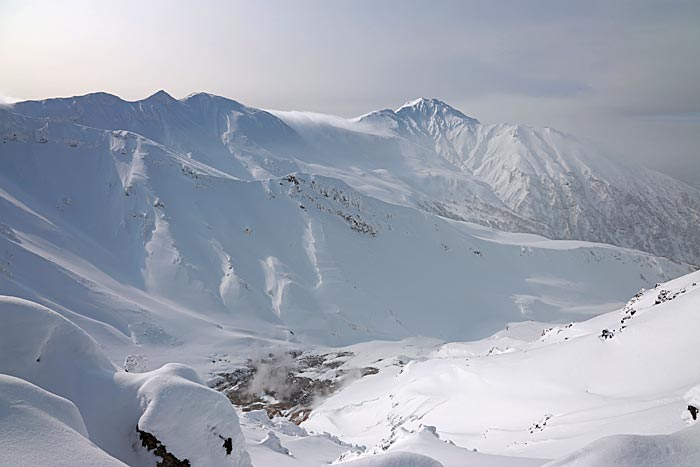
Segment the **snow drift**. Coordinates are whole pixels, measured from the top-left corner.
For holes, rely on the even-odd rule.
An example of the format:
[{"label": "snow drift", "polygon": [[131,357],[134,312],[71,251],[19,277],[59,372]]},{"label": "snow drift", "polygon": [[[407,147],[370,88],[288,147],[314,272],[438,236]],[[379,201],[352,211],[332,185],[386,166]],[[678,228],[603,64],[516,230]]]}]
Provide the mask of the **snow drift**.
[{"label": "snow drift", "polygon": [[[122,465],[116,458],[131,466],[151,466],[156,458],[142,446],[137,429],[151,435],[180,461],[188,460],[194,465],[229,466],[250,466],[235,410],[224,396],[206,387],[192,369],[181,365],[167,365],[150,373],[132,374],[119,370],[107,360],[94,340],[71,322],[45,307],[25,300],[2,296],[0,300],[0,355],[4,357],[0,361],[0,395],[5,407],[9,406],[14,413],[1,419],[0,431],[3,442],[9,442],[7,457],[16,463],[18,459],[37,460],[39,465],[48,465],[41,460],[54,459],[61,465],[67,465],[75,460],[80,465]],[[223,445],[227,440],[231,447],[228,451]]]},{"label": "snow drift", "polygon": [[91,442],[81,415],[76,406],[69,401],[44,390],[22,379],[0,374],[0,437],[2,444],[0,451],[0,464],[7,466],[40,466],[73,467],[90,467],[98,465],[108,467],[123,467],[127,465],[110,456]]},{"label": "snow drift", "polygon": [[670,435],[641,436],[621,435],[603,438],[560,460],[546,464],[546,467],[593,467],[607,465],[618,467],[656,467],[660,466],[691,467],[700,465],[700,427],[692,427]]}]

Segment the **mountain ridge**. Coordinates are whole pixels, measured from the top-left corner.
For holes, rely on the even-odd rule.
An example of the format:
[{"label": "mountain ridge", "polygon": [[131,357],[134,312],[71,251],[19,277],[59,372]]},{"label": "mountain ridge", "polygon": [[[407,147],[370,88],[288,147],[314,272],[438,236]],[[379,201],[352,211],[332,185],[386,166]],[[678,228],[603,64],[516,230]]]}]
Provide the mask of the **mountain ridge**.
[{"label": "mountain ridge", "polygon": [[[561,319],[576,317],[574,296],[586,295],[593,310],[641,286],[689,271],[688,267],[643,253],[610,246],[491,233],[408,206],[389,203],[373,197],[326,173],[280,170],[285,175],[244,180],[140,135],[123,130],[103,130],[65,121],[47,121],[0,110],[0,131],[17,137],[2,144],[0,208],[3,219],[1,242],[4,250],[0,292],[63,307],[83,316],[91,333],[118,339],[176,344],[186,338],[176,317],[202,323],[254,329],[282,338],[294,335],[326,343],[346,343],[365,339],[406,337],[418,332],[445,338],[478,337],[522,316]],[[430,308],[433,296],[441,296],[449,320],[429,321],[421,310]],[[474,292],[491,287],[490,277],[500,277],[506,292],[496,299]],[[614,289],[597,279],[615,271],[620,278]],[[540,279],[554,273],[567,278],[575,287]],[[453,285],[469,280],[467,288]]]},{"label": "mountain ridge", "polygon": [[[240,179],[258,180],[298,171],[336,177],[365,193],[391,203],[416,207],[450,218],[469,221],[508,231],[534,233],[556,239],[572,239],[610,243],[700,265],[700,241],[697,226],[700,222],[700,190],[658,172],[615,162],[568,135],[552,129],[508,124],[483,124],[437,99],[418,98],[394,110],[386,109],[351,119],[299,112],[267,111],[248,107],[236,101],[206,93],[194,93],[178,101],[161,90],[145,99],[131,102],[103,93],[75,97],[15,103],[12,111],[30,116],[66,120],[98,128],[130,130],[179,151]],[[108,100],[109,111],[101,102]]]}]

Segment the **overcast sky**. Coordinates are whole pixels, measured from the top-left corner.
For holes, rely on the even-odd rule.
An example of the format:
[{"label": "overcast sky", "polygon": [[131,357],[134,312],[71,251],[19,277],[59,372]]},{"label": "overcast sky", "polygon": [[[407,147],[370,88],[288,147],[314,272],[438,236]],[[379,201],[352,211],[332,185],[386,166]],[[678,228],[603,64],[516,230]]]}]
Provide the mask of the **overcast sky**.
[{"label": "overcast sky", "polygon": [[407,0],[299,1],[62,1],[0,0],[0,99],[36,99],[106,91],[130,100],[140,99],[162,88],[178,98],[199,90],[227,96],[254,107],[303,110],[354,116],[381,108],[395,108],[414,97],[436,97],[485,122],[513,122],[552,127],[595,141],[615,156],[639,162],[700,186],[700,1],[521,1],[411,1]]}]

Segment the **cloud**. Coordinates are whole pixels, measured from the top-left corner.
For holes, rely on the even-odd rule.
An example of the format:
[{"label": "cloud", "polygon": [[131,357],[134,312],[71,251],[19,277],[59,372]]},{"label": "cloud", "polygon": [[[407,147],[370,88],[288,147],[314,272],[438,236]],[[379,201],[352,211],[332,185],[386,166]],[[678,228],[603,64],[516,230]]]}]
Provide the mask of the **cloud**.
[{"label": "cloud", "polygon": [[0,105],[7,105],[22,101],[24,99],[7,95],[4,94],[0,92]]}]

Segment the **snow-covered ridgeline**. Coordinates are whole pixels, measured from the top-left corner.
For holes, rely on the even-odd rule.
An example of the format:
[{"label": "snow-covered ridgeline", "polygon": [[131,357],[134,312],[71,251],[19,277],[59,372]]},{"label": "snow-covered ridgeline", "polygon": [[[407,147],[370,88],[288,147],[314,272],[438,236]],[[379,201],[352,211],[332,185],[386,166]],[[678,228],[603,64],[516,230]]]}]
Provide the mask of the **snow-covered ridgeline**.
[{"label": "snow-covered ridgeline", "polygon": [[131,132],[100,130],[66,122],[53,122],[2,112],[3,129],[18,137],[3,146],[0,170],[3,258],[0,291],[49,305],[74,318],[102,343],[117,362],[132,354],[132,345],[174,346],[179,343],[234,338],[233,330],[248,330],[276,338],[342,344],[380,338],[391,339],[422,335],[455,340],[483,337],[519,319],[573,320],[608,309],[636,290],[690,271],[690,267],[639,252],[600,244],[554,241],[531,235],[504,234],[369,197],[333,177],[298,173],[260,180],[242,180]]},{"label": "snow-covered ridgeline", "polygon": [[508,231],[537,233],[551,238],[596,241],[638,249],[696,264],[700,263],[700,245],[697,226],[700,222],[700,191],[667,176],[639,167],[622,165],[600,154],[598,150],[556,130],[508,124],[483,124],[437,99],[416,99],[396,110],[380,110],[352,120],[301,112],[266,112],[224,98],[200,92],[178,101],[162,91],[146,99],[131,103],[102,92],[79,97],[17,103],[12,107],[16,113],[58,121],[74,122],[102,129],[130,130],[233,176],[244,179],[261,179],[299,171],[339,178],[361,192],[392,203],[417,207],[456,219],[464,219]]}]

